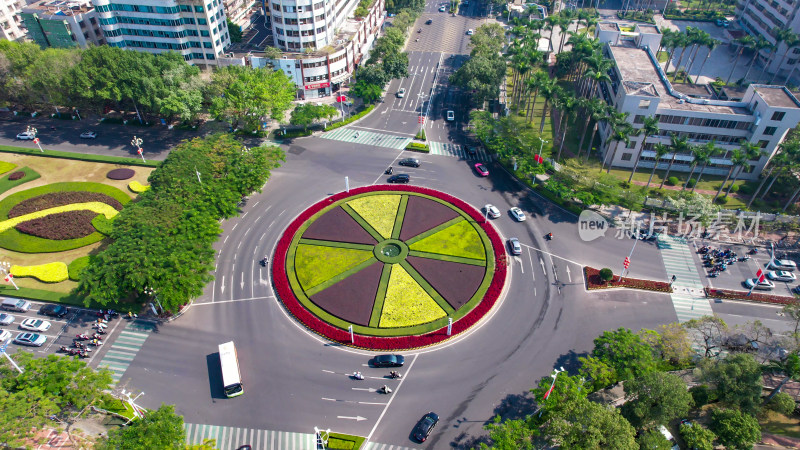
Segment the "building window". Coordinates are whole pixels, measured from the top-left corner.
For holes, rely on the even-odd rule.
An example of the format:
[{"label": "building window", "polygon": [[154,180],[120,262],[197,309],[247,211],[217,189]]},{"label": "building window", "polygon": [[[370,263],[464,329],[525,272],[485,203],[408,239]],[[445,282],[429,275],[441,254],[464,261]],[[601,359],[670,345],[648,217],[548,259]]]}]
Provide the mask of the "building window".
[{"label": "building window", "polygon": [[774,112],[771,118],[771,120],[775,121],[779,121],[783,120],[784,116],[785,116],[785,112],[779,112],[781,111],[777,112]]},{"label": "building window", "polygon": [[758,142],[758,146],[763,149],[764,147],[765,149],[768,145],[769,141],[765,140],[761,140]]},{"label": "building window", "polygon": [[196,12],[198,12],[199,13],[204,11],[203,6],[201,5],[197,5],[194,7],[195,11]]},{"label": "building window", "polygon": [[769,136],[770,136],[774,135],[777,130],[777,127],[766,127],[763,134]]},{"label": "building window", "polygon": [[637,124],[642,124],[644,120],[645,115],[636,115],[634,118],[634,123]]},{"label": "building window", "polygon": [[624,161],[630,161],[632,158],[632,153],[623,153],[621,157],[621,160]]},{"label": "building window", "polygon": [[646,109],[650,107],[651,103],[651,101],[649,100],[640,100],[639,104],[639,108],[642,109]]},{"label": "building window", "polygon": [[636,141],[632,140],[631,140],[626,143],[626,148],[629,149],[633,149],[636,147],[637,143]]}]

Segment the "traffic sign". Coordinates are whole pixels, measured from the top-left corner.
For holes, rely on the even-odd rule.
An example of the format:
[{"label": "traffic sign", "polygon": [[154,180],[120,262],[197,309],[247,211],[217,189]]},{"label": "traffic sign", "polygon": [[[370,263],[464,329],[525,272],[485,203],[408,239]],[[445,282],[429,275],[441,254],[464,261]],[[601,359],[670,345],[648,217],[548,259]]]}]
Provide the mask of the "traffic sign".
[{"label": "traffic sign", "polygon": [[39,144],[40,141],[39,138],[34,138],[33,143],[38,144]]},{"label": "traffic sign", "polygon": [[623,264],[624,268],[627,269],[629,268],[630,262],[629,257],[626,257]]},{"label": "traffic sign", "polygon": [[418,123],[423,124],[425,123],[425,117],[423,116],[418,116]]}]

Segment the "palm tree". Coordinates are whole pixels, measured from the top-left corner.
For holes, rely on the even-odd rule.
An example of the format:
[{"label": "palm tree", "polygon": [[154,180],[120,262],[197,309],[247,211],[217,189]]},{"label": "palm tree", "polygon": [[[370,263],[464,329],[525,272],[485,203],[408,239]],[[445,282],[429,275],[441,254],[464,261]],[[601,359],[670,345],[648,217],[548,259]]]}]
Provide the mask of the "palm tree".
[{"label": "palm tree", "polygon": [[680,68],[684,53],[690,46],[694,44],[693,39],[694,33],[694,27],[687,26],[686,33],[678,35],[679,44],[682,48],[679,58],[676,64],[676,69],[673,78],[674,83],[676,79]]},{"label": "palm tree", "polygon": [[[612,142],[614,143],[614,149],[608,162],[607,174],[609,173],[620,143],[624,141],[626,145],[630,143],[630,136],[634,129],[632,125],[627,120],[628,113],[614,113],[609,121],[609,125],[611,128],[611,132],[608,137],[606,143],[609,148]],[[606,159],[605,157],[601,164],[600,172],[602,170]],[[609,155],[607,151],[606,156]]]},{"label": "palm tree", "polygon": [[[533,113],[537,99],[539,90],[540,88],[549,78],[545,72],[539,70],[532,75],[527,81],[529,90],[533,92],[533,98],[531,99],[530,95],[528,97],[528,103],[529,107],[527,111],[527,116],[526,118],[530,121],[532,121]],[[531,106],[531,100],[533,101]]]},{"label": "palm tree", "polygon": [[737,53],[736,59],[735,59],[730,73],[726,81],[726,86],[729,82],[737,65],[739,59],[745,49],[752,49],[754,46],[756,41],[753,37],[749,35],[744,36],[739,38],[735,41],[739,44],[739,49]]},{"label": "palm tree", "polygon": [[694,83],[697,84],[704,67],[711,54],[714,50],[721,42],[717,40],[713,39],[709,39],[704,45],[708,48],[708,52],[699,70],[696,78]]},{"label": "palm tree", "polygon": [[[762,181],[752,195],[750,200],[748,201],[747,208],[750,208],[753,202],[758,196],[758,194],[775,169],[779,167],[779,173],[781,168],[787,165],[800,148],[800,141],[793,139],[789,140],[786,140],[780,144],[777,152],[770,160],[767,164],[770,166],[769,171],[764,177]],[[764,193],[768,192],[769,188]]]},{"label": "palm tree", "polygon": [[693,37],[693,48],[690,52],[689,63],[684,75],[684,81],[690,81],[689,74],[696,61],[696,57],[701,47],[706,46],[707,42],[711,39],[709,34],[701,30],[698,30]]},{"label": "palm tree", "polygon": [[547,17],[545,20],[546,24],[543,28],[545,30],[550,30],[549,42],[552,50],[554,49],[552,42],[553,33],[556,26],[558,26],[559,20],[557,13]]},{"label": "palm tree", "polygon": [[669,35],[665,35],[667,30],[665,30],[665,34],[662,38],[662,42],[665,49],[670,49],[667,61],[664,72],[666,74],[668,70],[675,52],[680,45],[683,38],[683,35],[679,33],[671,31]]},{"label": "palm tree", "polygon": [[564,91],[555,83],[557,82],[551,78],[540,87],[540,91],[545,100],[540,124],[540,128],[539,133],[542,134],[548,112],[548,102],[554,98],[559,96]]},{"label": "palm tree", "polygon": [[774,390],[770,393],[768,397],[764,400],[765,404],[771,400],[773,396],[779,393],[787,382],[791,379],[797,379],[800,374],[800,357],[797,352],[789,354],[783,361],[774,360],[767,364],[765,368],[772,371],[776,371],[783,374],[784,378]]},{"label": "palm tree", "polygon": [[794,33],[790,30],[787,29],[782,31],[784,40],[784,44],[786,45],[786,49],[769,83],[772,84],[780,71],[780,69],[790,49],[797,46],[800,41],[800,37]]},{"label": "palm tree", "polygon": [[[649,178],[646,187],[648,189],[654,175],[654,173],[660,161],[663,156],[670,152],[670,147],[659,142],[654,145],[655,157],[655,161]],[[674,155],[672,160],[674,162]],[[662,184],[663,187],[663,181]]]},{"label": "palm tree", "polygon": [[563,10],[558,14],[560,15],[559,26],[561,32],[561,36],[559,48],[558,53],[562,53],[563,45],[565,40],[570,26],[574,15],[573,10],[567,9],[568,10]]},{"label": "palm tree", "polygon": [[672,150],[673,154],[659,189],[662,189],[664,184],[668,177],[669,173],[678,153],[689,151],[690,147],[687,136],[679,137],[673,133],[670,136],[670,146]]},{"label": "palm tree", "polygon": [[713,140],[703,145],[698,147],[695,153],[695,158],[694,162],[696,166],[702,163],[702,166],[697,178],[692,188],[691,192],[695,192],[695,190],[700,181],[705,169],[710,162],[711,157],[716,155],[721,149],[717,147],[714,140]]},{"label": "palm tree", "polygon": [[597,131],[601,120],[608,119],[609,109],[603,101],[597,99],[598,103],[602,105],[602,109],[598,109],[591,117],[595,122],[587,148],[587,152],[585,160],[587,163],[591,153],[592,144]]},{"label": "palm tree", "polygon": [[743,78],[746,80],[755,62],[759,55],[761,50],[769,49],[773,46],[767,40],[762,37],[758,37],[754,46],[753,47],[754,53],[753,57]]},{"label": "palm tree", "polygon": [[573,94],[568,93],[559,97],[559,103],[560,117],[558,130],[561,132],[561,136],[558,153],[557,154],[556,161],[560,161],[561,154],[566,138],[566,134],[569,122],[569,120],[576,109],[578,105],[578,100]]},{"label": "palm tree", "polygon": [[598,99],[580,98],[578,101],[578,105],[582,112],[584,119],[585,119],[576,157],[579,156],[583,147],[583,144],[590,121],[596,116],[599,116],[601,112],[605,112],[605,104]]},{"label": "palm tree", "polygon": [[648,136],[656,134],[659,132],[658,119],[649,115],[643,119],[642,127],[637,130],[637,134],[642,134],[644,135],[639,153],[637,155],[628,181],[629,185],[631,183],[639,163],[641,155],[646,146]]},{"label": "palm tree", "polygon": [[[730,160],[731,162],[731,166],[727,175],[714,197],[711,201],[715,201],[719,196],[735,170],[741,170],[747,163],[747,159],[745,153],[738,149],[734,149],[731,153]],[[732,185],[735,183],[736,179],[735,178],[731,184]]]},{"label": "palm tree", "polygon": [[775,38],[775,43],[770,46],[770,57],[765,63],[756,81],[760,81],[762,77],[766,71],[772,64],[777,53],[777,51],[781,43],[783,42],[786,35],[784,30],[778,27],[774,27],[769,33]]}]

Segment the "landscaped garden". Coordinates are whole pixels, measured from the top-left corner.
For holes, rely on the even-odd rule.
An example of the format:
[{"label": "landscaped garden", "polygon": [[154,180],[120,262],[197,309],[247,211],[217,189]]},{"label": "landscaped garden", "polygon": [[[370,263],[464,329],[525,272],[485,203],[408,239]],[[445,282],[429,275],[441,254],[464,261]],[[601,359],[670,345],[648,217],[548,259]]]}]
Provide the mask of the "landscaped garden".
[{"label": "landscaped garden", "polygon": [[[337,194],[314,205],[301,214],[286,230],[277,247],[273,275],[278,293],[288,310],[315,332],[342,344],[371,349],[407,349],[435,344],[467,330],[490,310],[503,288],[506,272],[504,247],[495,230],[478,211],[454,197],[427,188],[384,186],[371,186]],[[449,319],[453,319],[451,333],[447,333]],[[355,337],[352,343],[349,332],[351,327]]]}]

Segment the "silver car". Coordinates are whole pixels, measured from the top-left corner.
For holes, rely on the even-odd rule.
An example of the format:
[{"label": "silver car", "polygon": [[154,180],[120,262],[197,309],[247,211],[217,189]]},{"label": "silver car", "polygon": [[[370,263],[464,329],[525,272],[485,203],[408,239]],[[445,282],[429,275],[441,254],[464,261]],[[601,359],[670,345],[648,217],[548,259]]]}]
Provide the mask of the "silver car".
[{"label": "silver car", "polygon": [[14,339],[14,343],[21,345],[41,347],[47,340],[46,336],[41,335],[34,333],[27,333],[21,333]]},{"label": "silver car", "polygon": [[35,139],[35,134],[25,131],[27,132],[23,132],[16,135],[16,139],[21,140],[31,140]]},{"label": "silver car", "polygon": [[15,320],[15,316],[5,313],[0,313],[0,325],[8,325],[12,324]]},{"label": "silver car", "polygon": [[508,243],[510,251],[513,255],[521,255],[521,251],[522,251],[520,243],[518,239],[514,237],[508,239]]},{"label": "silver car", "polygon": [[797,266],[795,262],[791,260],[774,260],[769,264],[768,268],[776,270],[789,271],[796,270]]},{"label": "silver car", "polygon": [[45,320],[33,318],[29,318],[22,321],[19,325],[21,329],[31,331],[44,332],[50,329],[51,323]]},{"label": "silver car", "polygon": [[771,290],[775,288],[775,284],[768,280],[764,280],[759,283],[757,278],[752,278],[746,280],[744,284],[747,288],[751,288],[759,290]]},{"label": "silver car", "polygon": [[787,271],[771,271],[767,273],[767,277],[771,280],[785,282],[792,282],[796,280],[796,277],[794,273]]}]

